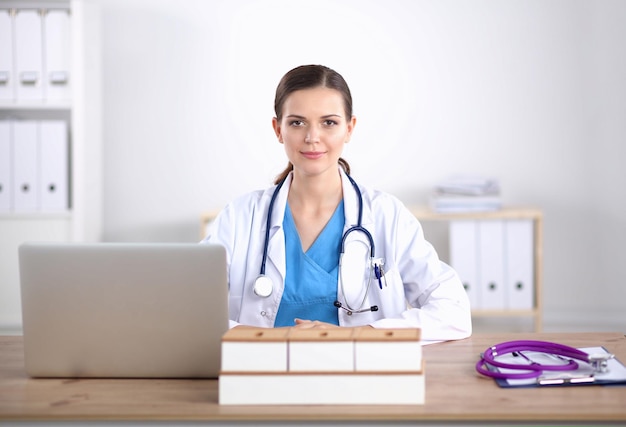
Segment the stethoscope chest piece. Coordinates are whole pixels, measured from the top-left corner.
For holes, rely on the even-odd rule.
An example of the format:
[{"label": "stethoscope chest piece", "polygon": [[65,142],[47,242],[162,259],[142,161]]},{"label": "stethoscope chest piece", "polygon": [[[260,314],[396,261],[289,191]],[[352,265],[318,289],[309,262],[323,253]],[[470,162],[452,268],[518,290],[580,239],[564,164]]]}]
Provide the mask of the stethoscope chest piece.
[{"label": "stethoscope chest piece", "polygon": [[254,292],[257,296],[264,297],[269,297],[272,293],[273,289],[273,285],[272,281],[268,276],[264,275],[259,275],[256,279],[253,288]]}]

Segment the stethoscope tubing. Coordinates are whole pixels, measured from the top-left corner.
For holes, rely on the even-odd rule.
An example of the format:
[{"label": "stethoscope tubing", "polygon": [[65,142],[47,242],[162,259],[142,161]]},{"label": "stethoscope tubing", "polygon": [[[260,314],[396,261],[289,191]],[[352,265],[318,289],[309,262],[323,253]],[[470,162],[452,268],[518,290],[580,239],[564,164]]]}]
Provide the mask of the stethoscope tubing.
[{"label": "stethoscope tubing", "polygon": [[[289,175],[278,183],[271,197],[267,213],[265,235],[262,258],[261,262],[260,273],[256,280],[253,289],[255,294],[261,297],[267,297],[272,294],[273,285],[270,278],[265,275],[269,244],[269,239],[273,209],[278,193]],[[375,249],[374,240],[370,232],[362,226],[363,206],[363,199],[362,194],[356,182],[350,176],[346,174],[358,197],[358,217],[357,224],[351,227],[345,231],[341,238],[340,257],[340,263],[345,250],[345,245],[348,235],[353,232],[361,232],[366,236],[370,247],[370,259],[368,264],[370,268],[369,278],[361,307],[366,300],[371,282],[371,270],[374,263]],[[345,304],[350,314],[368,311],[376,311],[377,307],[373,306],[368,309],[364,310],[353,308],[346,302]],[[340,276],[339,278],[342,291],[343,293],[343,282],[340,264]],[[341,302],[338,307],[342,307]]]},{"label": "stethoscope tubing", "polygon": [[[480,374],[490,377],[500,379],[529,379],[539,377],[543,371],[566,371],[578,369],[578,364],[575,360],[589,362],[589,354],[575,348],[552,342],[533,340],[516,340],[501,343],[490,347],[483,352],[475,367]],[[505,363],[495,359],[496,357],[511,353],[520,353],[526,351],[531,351],[545,353],[568,358],[567,363],[551,365],[535,363],[525,365]],[[523,372],[506,373],[493,370],[488,368],[489,366],[498,368],[514,370]]]},{"label": "stethoscope tubing", "polygon": [[265,275],[267,257],[268,253],[269,241],[269,237],[271,225],[271,218],[273,210],[274,204],[280,189],[286,180],[286,177],[278,183],[276,188],[273,193],[268,207],[268,211],[266,221],[266,226],[263,253],[260,271],[260,275]]}]

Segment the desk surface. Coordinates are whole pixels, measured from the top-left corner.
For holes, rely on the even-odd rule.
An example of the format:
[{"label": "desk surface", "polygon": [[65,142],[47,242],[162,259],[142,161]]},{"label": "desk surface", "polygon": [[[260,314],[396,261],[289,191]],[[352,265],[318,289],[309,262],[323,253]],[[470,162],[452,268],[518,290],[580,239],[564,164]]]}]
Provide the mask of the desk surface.
[{"label": "desk surface", "polygon": [[538,339],[555,341],[575,347],[604,346],[622,361],[626,361],[626,339],[622,333],[588,333],[566,334],[543,333],[539,334],[478,334],[466,340],[429,345],[424,348],[426,364],[426,401],[425,405],[361,406],[218,406],[217,380],[65,379],[31,379],[26,376],[23,366],[22,337],[0,337],[0,420],[50,420],[113,421],[117,420],[154,421],[204,421],[213,422],[242,421],[269,422],[305,420],[309,422],[337,421],[354,422],[360,421],[435,422],[569,422],[626,422],[626,387],[589,386],[541,388],[501,389],[490,379],[481,377],[473,371],[478,354],[492,344],[513,339]]}]

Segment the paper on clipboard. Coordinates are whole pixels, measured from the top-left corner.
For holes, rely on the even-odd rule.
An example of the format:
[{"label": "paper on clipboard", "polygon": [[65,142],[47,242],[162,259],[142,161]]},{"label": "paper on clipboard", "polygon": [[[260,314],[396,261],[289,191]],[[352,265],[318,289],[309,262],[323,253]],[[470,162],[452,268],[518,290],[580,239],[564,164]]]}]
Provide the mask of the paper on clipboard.
[{"label": "paper on clipboard", "polygon": [[[616,358],[608,360],[608,371],[603,373],[595,373],[591,365],[577,360],[578,369],[570,371],[545,371],[541,377],[542,381],[537,378],[525,379],[495,379],[498,386],[505,388],[551,386],[607,385],[626,385],[626,367]],[[533,362],[544,364],[558,364],[560,358],[564,364],[568,363],[560,356],[537,352],[527,351],[523,357],[508,354],[498,357],[499,361],[514,364],[527,365]],[[603,347],[587,347],[578,349],[590,354],[606,354],[610,353]],[[501,373],[513,373],[511,369],[497,368]]]}]

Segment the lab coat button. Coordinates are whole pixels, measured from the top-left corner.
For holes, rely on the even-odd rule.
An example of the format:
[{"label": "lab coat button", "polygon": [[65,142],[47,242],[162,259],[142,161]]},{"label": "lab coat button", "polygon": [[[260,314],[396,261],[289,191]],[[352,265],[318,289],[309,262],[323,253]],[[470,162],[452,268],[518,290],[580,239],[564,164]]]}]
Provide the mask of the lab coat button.
[{"label": "lab coat button", "polygon": [[262,311],[260,312],[261,316],[265,317],[267,315],[266,311]]}]

